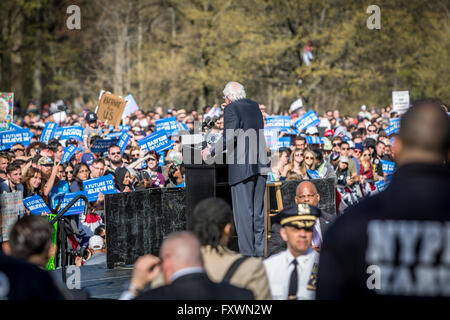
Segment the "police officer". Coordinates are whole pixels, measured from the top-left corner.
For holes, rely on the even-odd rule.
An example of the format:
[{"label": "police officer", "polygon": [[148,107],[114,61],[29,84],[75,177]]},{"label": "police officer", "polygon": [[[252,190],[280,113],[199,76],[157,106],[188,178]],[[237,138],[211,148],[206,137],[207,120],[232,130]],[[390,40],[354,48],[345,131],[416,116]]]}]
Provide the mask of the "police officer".
[{"label": "police officer", "polygon": [[274,300],[311,300],[315,298],[316,282],[316,277],[318,270],[318,266],[319,254],[312,247],[313,232],[315,223],[320,214],[317,208],[306,204],[297,204],[299,205],[288,206],[276,216],[276,220],[278,220],[282,227],[280,231],[281,237],[287,244],[287,249],[266,259],[264,263],[272,296]]},{"label": "police officer", "polygon": [[395,299],[450,298],[450,214],[450,169],[445,166],[450,150],[450,121],[448,115],[442,110],[440,101],[432,99],[426,99],[414,103],[406,113],[402,116],[399,135],[395,140],[393,148],[398,169],[394,174],[389,186],[377,195],[365,199],[349,209],[346,214],[338,218],[328,230],[324,237],[317,283],[317,299],[361,299],[372,298]]}]

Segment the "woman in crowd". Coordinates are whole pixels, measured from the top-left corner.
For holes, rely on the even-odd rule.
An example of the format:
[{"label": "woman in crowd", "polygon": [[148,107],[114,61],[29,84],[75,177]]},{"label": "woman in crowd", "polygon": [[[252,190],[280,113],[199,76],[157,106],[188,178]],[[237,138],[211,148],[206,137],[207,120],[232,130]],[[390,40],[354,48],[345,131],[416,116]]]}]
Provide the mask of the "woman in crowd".
[{"label": "woman in crowd", "polygon": [[344,156],[340,156],[338,165],[336,171],[337,180],[337,184],[341,186],[350,186],[352,182],[352,180],[349,174],[348,173],[348,165],[349,161],[348,157]]},{"label": "woman in crowd", "polygon": [[272,170],[271,175],[271,181],[278,181],[283,180],[286,178],[283,174],[287,172],[286,168],[288,167],[290,154],[290,150],[287,148],[280,148],[279,152],[274,154],[274,160],[272,163],[276,164],[270,169]]},{"label": "woman in crowd", "polygon": [[42,172],[38,169],[34,167],[30,167],[26,172],[26,173],[23,180],[24,192],[24,198],[35,195],[43,195],[42,174]]},{"label": "woman in crowd", "polygon": [[131,178],[130,173],[127,168],[121,167],[120,167],[115,170],[115,182],[117,190],[121,192],[129,192],[134,191],[134,188],[131,183]]},{"label": "woman in crowd", "polygon": [[70,192],[76,192],[83,191],[83,181],[87,180],[89,177],[90,172],[89,168],[86,164],[82,163],[80,163],[75,166],[73,174],[74,178],[74,180],[70,185]]},{"label": "woman in crowd", "polygon": [[52,188],[49,195],[49,202],[50,206],[54,209],[61,203],[64,196],[64,195],[70,191],[68,182],[65,179],[65,170],[63,166],[59,165],[57,169],[56,177]]},{"label": "woman in crowd", "polygon": [[294,173],[298,175],[302,180],[305,177],[301,169],[304,158],[303,155],[303,150],[296,148],[291,155],[290,162],[290,164],[286,166],[286,171],[287,172],[282,175],[285,176],[291,175]]},{"label": "woman in crowd", "polygon": [[69,164],[64,165],[63,170],[64,168],[64,179],[62,180],[68,181],[66,182],[70,185],[73,182],[74,178],[73,174],[74,170],[73,166],[72,165],[68,163]]},{"label": "woman in crowd", "polygon": [[152,180],[152,188],[161,188],[165,186],[165,179],[163,175],[159,172],[159,154],[157,153],[153,150],[150,150],[147,155],[148,169],[147,169],[149,173]]},{"label": "woman in crowd", "polygon": [[329,163],[325,161],[323,153],[319,150],[314,150],[316,161],[316,170],[321,178],[325,179],[329,178],[333,178],[336,182],[337,180],[335,170],[333,166]]},{"label": "woman in crowd", "polygon": [[313,151],[309,149],[304,150],[303,162],[301,166],[301,172],[304,180],[305,179],[310,179],[312,178],[308,172],[308,170],[316,170],[316,159],[315,155]]}]

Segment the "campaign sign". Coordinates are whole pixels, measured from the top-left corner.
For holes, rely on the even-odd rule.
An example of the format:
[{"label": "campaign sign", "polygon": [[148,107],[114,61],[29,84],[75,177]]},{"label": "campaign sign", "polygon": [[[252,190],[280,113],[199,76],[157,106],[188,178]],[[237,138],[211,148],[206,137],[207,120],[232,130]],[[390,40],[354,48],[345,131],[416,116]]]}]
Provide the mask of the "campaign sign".
[{"label": "campaign sign", "polygon": [[319,179],[321,178],[317,171],[313,170],[307,170],[307,172],[308,176],[312,179]]},{"label": "campaign sign", "polygon": [[114,138],[116,139],[99,139],[94,142],[90,149],[92,152],[97,153],[102,153],[107,152],[110,146],[116,145],[119,141],[120,139],[118,138]]},{"label": "campaign sign", "polygon": [[130,138],[130,136],[127,132],[123,132],[117,144],[117,146],[119,146],[122,154],[124,153],[125,149]]},{"label": "campaign sign", "polygon": [[113,132],[109,133],[103,137],[105,137],[105,139],[111,139],[121,137],[123,133],[123,131],[118,131],[120,132]]},{"label": "campaign sign", "polygon": [[265,126],[268,128],[287,129],[291,128],[291,117],[289,116],[268,116],[267,118],[266,116]]},{"label": "campaign sign", "polygon": [[178,134],[178,131],[176,117],[171,117],[162,119],[155,121],[155,131],[157,132],[163,130],[165,130],[167,135],[169,136]]},{"label": "campaign sign", "polygon": [[11,131],[22,130],[28,130],[29,132],[29,129],[25,129],[22,127],[20,127],[20,126],[13,123],[10,123],[9,129],[7,129]]},{"label": "campaign sign", "polygon": [[61,163],[65,163],[69,162],[74,153],[77,151],[77,147],[75,145],[71,145],[65,149],[64,152],[63,157],[62,155]]},{"label": "campaign sign", "polygon": [[290,137],[282,137],[277,139],[279,140],[274,144],[272,146],[272,150],[277,150],[283,147],[288,148],[290,147],[291,140]]},{"label": "campaign sign", "polygon": [[389,126],[388,128],[384,129],[384,132],[389,136],[393,134],[398,133],[398,129],[397,131],[393,126]]},{"label": "campaign sign", "polygon": [[306,140],[307,144],[323,144],[323,140],[319,137],[313,136],[306,136]]},{"label": "campaign sign", "polygon": [[393,173],[395,169],[395,162],[388,161],[384,160],[380,160],[382,167],[383,173],[385,173],[388,175],[394,174]]},{"label": "campaign sign", "polygon": [[122,131],[129,131],[131,129],[130,125],[119,125],[119,129]]},{"label": "campaign sign", "polygon": [[392,93],[392,97],[393,111],[396,111],[400,115],[404,114],[409,108],[410,106],[410,102],[409,91],[393,91]]},{"label": "campaign sign", "polygon": [[83,188],[86,192],[88,198],[90,202],[97,201],[99,193],[106,194],[118,193],[115,187],[114,182],[113,176],[110,174],[108,175],[97,178],[90,179],[83,181]]},{"label": "campaign sign", "polygon": [[46,144],[48,144],[49,140],[50,140],[54,137],[56,130],[58,126],[57,123],[51,122],[47,122],[45,126],[41,135],[40,142],[42,142]]},{"label": "campaign sign", "polygon": [[[63,215],[65,216],[70,215],[74,215],[83,213],[85,209],[85,201],[82,199],[78,199],[74,205]],[[61,202],[61,204],[59,212],[65,208],[75,197],[81,194],[85,196],[87,196],[87,195],[85,191],[80,191],[82,192],[69,193],[65,194]]]},{"label": "campaign sign", "polygon": [[57,136],[62,140],[75,139],[82,142],[83,140],[83,135],[84,129],[80,126],[68,126],[70,127],[65,127],[59,128],[56,130],[55,137]]},{"label": "campaign sign", "polygon": [[294,123],[294,126],[298,129],[296,130],[301,131],[311,126],[315,126],[319,125],[320,121],[316,113],[312,110],[305,114]]},{"label": "campaign sign", "polygon": [[165,157],[164,152],[158,152],[159,156],[159,166],[164,166],[165,164]]},{"label": "campaign sign", "polygon": [[24,146],[28,146],[30,143],[31,139],[34,134],[28,130],[23,129],[21,130],[17,130],[11,131],[13,130],[4,131],[0,132],[0,151],[8,149],[12,147],[12,145],[17,144],[15,143],[20,143]]},{"label": "campaign sign", "polygon": [[376,187],[378,192],[380,192],[384,190],[387,186],[387,184],[384,180],[380,180],[380,181],[375,182],[375,187]]},{"label": "campaign sign", "polygon": [[41,196],[37,195],[33,195],[35,196],[31,196],[24,199],[23,202],[26,208],[34,215],[42,215],[42,213],[51,214],[51,210],[49,209],[47,205],[44,201]]},{"label": "campaign sign", "polygon": [[285,129],[281,129],[280,132],[285,132],[285,134],[290,135],[298,135],[301,133],[296,130],[291,128],[283,128]]},{"label": "campaign sign", "polygon": [[139,107],[131,94],[130,94],[123,99],[126,101],[126,105],[122,115],[122,118],[124,118],[129,115],[135,112],[139,109]]},{"label": "campaign sign", "polygon": [[271,150],[275,150],[276,148],[276,146],[275,146],[278,142],[278,134],[279,130],[277,129],[264,128],[264,135],[267,147],[271,148],[269,149]]},{"label": "campaign sign", "polygon": [[169,139],[165,130],[162,130],[155,132],[144,138],[138,141],[138,143],[141,149],[147,151],[154,150],[157,152],[159,152],[172,148],[172,141]]}]

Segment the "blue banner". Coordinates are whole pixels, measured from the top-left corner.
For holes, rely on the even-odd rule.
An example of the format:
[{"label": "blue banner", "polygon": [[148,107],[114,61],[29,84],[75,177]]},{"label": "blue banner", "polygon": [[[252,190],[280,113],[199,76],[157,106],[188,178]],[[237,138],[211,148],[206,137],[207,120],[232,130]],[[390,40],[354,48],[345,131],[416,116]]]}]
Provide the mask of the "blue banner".
[{"label": "blue banner", "polygon": [[42,142],[46,144],[54,137],[56,130],[58,126],[57,123],[51,122],[47,122],[44,128],[40,138],[40,142]]},{"label": "blue banner", "polygon": [[107,152],[110,146],[116,145],[119,141],[120,139],[118,138],[114,138],[116,139],[99,139],[94,142],[90,149],[93,153],[102,153]]},{"label": "blue banner", "polygon": [[25,198],[23,201],[23,203],[28,210],[34,215],[42,215],[42,213],[51,214],[51,210],[49,209],[47,205],[44,201],[41,196],[37,195],[36,195]]},{"label": "blue banner", "polygon": [[118,141],[117,146],[119,146],[121,150],[122,155],[123,154],[130,138],[130,136],[127,132],[123,132],[121,136],[120,135],[120,140]]},{"label": "blue banner", "polygon": [[384,180],[380,180],[380,181],[375,182],[375,187],[376,187],[378,192],[380,192],[384,190],[387,186],[387,184]]},{"label": "blue banner", "polygon": [[108,194],[117,193],[114,182],[113,176],[111,174],[106,176],[90,179],[83,181],[83,188],[86,193],[88,198],[90,202],[97,201],[99,193]]},{"label": "blue banner", "polygon": [[171,117],[162,119],[155,121],[155,132],[162,131],[160,130],[165,130],[167,135],[169,136],[178,134],[178,131],[176,117]]},{"label": "blue banner", "polygon": [[138,143],[141,149],[147,151],[154,150],[157,152],[159,152],[172,148],[172,141],[169,139],[165,130],[161,130],[157,132],[155,132],[144,138],[138,141]]},{"label": "blue banner", "polygon": [[291,127],[291,117],[289,116],[269,116],[265,118],[265,127],[268,128],[286,129],[290,129]]},{"label": "blue banner", "polygon": [[264,131],[264,135],[266,143],[266,146],[269,147],[270,150],[276,150],[276,146],[278,143],[278,137],[279,129],[275,129],[265,128]]},{"label": "blue banner", "polygon": [[323,144],[323,140],[319,137],[313,136],[306,136],[306,143],[309,144]]},{"label": "blue banner", "polygon": [[65,148],[64,153],[61,160],[61,163],[65,163],[69,162],[72,156],[74,155],[78,148],[74,145],[70,145],[69,147]]},{"label": "blue banner", "polygon": [[162,152],[158,152],[159,156],[160,156],[159,159],[159,166],[164,166],[165,164],[165,155],[163,150]]},{"label": "blue banner", "polygon": [[394,129],[399,131],[400,129],[400,124],[401,118],[392,118],[390,119],[389,120],[389,126],[392,126]]},{"label": "blue banner", "polygon": [[24,146],[28,146],[30,143],[31,139],[34,134],[28,130],[24,129],[20,130],[9,131],[11,130],[0,132],[0,151],[10,149],[13,145],[17,143],[21,143]]},{"label": "blue banner", "polygon": [[294,125],[297,129],[297,130],[301,132],[303,130],[311,126],[315,126],[319,125],[320,121],[316,113],[312,110],[305,114],[299,119],[294,123]]},{"label": "blue banner", "polygon": [[122,131],[129,131],[131,129],[130,125],[119,125],[119,129]]},{"label": "blue banner", "polygon": [[82,142],[83,140],[83,135],[84,129],[80,126],[68,126],[70,127],[65,127],[59,128],[56,130],[55,137],[59,137],[60,141],[61,140],[75,139]]},{"label": "blue banner", "polygon": [[113,132],[109,133],[103,137],[106,139],[111,139],[121,137],[123,133],[123,131],[118,131],[120,132]]},{"label": "blue banner", "polygon": [[23,130],[27,130],[29,129],[24,129],[24,128],[17,125],[11,122],[9,127],[8,130],[10,131]]},{"label": "blue banner", "polygon": [[317,171],[313,170],[307,170],[307,173],[311,180],[312,179],[319,179],[321,178]]},{"label": "blue banner", "polygon": [[385,173],[388,175],[394,174],[393,173],[395,169],[395,162],[388,161],[384,160],[380,160],[382,167],[383,173]]},{"label": "blue banner", "polygon": [[298,135],[301,133],[296,130],[291,128],[286,129],[285,127],[285,129],[281,129],[280,132],[285,132],[285,134],[290,135]]},{"label": "blue banner", "polygon": [[[83,199],[79,199],[64,215],[65,216],[70,215],[74,215],[83,213],[85,209],[85,202]],[[86,196],[86,192],[82,191],[81,192],[71,193],[69,193],[65,194],[62,200],[59,212],[63,209],[77,196],[81,194]]]}]

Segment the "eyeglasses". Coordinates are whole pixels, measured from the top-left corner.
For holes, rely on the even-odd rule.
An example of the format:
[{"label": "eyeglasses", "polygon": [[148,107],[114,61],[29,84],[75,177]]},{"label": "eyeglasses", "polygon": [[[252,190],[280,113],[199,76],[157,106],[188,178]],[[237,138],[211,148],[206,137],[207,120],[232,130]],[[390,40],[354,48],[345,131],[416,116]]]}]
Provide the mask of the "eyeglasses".
[{"label": "eyeglasses", "polygon": [[293,156],[298,157],[303,156],[303,154],[299,153],[298,153]]},{"label": "eyeglasses", "polygon": [[340,146],[342,144],[338,143],[333,143],[333,146]]},{"label": "eyeglasses", "polygon": [[73,171],[65,171],[66,174],[73,174]]},{"label": "eyeglasses", "polygon": [[309,156],[305,157],[305,160],[309,160],[309,159],[313,160],[315,158],[311,157],[307,157]]},{"label": "eyeglasses", "polygon": [[361,156],[366,157],[370,157],[370,154],[364,154]]},{"label": "eyeglasses", "polygon": [[80,170],[79,173],[87,173],[90,171],[86,170]]},{"label": "eyeglasses", "polygon": [[340,148],[344,151],[349,150],[348,146],[347,148],[342,147],[344,148]]},{"label": "eyeglasses", "polygon": [[133,157],[139,157],[139,153],[137,154],[132,154]]},{"label": "eyeglasses", "polygon": [[149,161],[156,161],[156,159],[154,158],[148,158]]},{"label": "eyeglasses", "polygon": [[361,150],[357,149],[353,149],[353,152],[357,153],[361,153]]},{"label": "eyeglasses", "polygon": [[376,130],[366,130],[369,132],[376,132]]},{"label": "eyeglasses", "polygon": [[122,153],[118,152],[114,152],[116,153],[109,153],[112,155],[119,155]]}]

